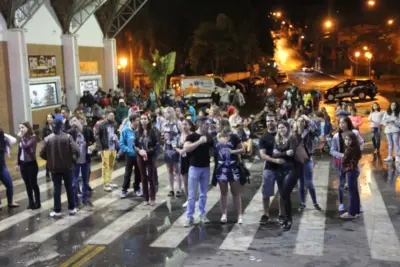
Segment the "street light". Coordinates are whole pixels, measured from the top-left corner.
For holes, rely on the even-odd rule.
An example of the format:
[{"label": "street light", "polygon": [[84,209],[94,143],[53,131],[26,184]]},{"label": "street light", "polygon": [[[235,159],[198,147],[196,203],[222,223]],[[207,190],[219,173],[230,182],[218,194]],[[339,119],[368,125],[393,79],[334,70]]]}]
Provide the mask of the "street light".
[{"label": "street light", "polygon": [[387,23],[389,26],[393,25],[394,21],[393,19],[389,19],[387,22]]},{"label": "street light", "polygon": [[364,46],[363,49],[365,51],[369,50],[368,49],[368,46]]},{"label": "street light", "polygon": [[282,13],[281,12],[277,12],[276,15],[276,17],[280,18],[282,15]]},{"label": "street light", "polygon": [[153,67],[156,67],[157,64],[154,62],[152,64]]},{"label": "street light", "polygon": [[285,25],[287,23],[284,21],[282,21],[282,24]]},{"label": "street light", "polygon": [[356,66],[355,75],[357,78],[358,74],[358,60],[361,54],[359,51],[356,51],[355,53],[356,61]]},{"label": "street light", "polygon": [[302,34],[301,39],[304,39],[306,37],[303,35]]},{"label": "street light", "polygon": [[369,68],[368,77],[372,76],[371,75],[371,65],[372,53],[368,52],[367,53],[366,51],[365,56],[367,59],[369,64]]},{"label": "street light", "polygon": [[333,24],[333,23],[330,19],[326,19],[328,20],[325,20],[324,25],[324,27],[328,29],[332,28]]},{"label": "street light", "polygon": [[367,3],[369,7],[374,7],[376,3],[376,1],[374,0],[369,0]]},{"label": "street light", "polygon": [[125,69],[128,63],[128,59],[126,58],[120,58],[120,69],[122,68],[124,71],[124,90],[126,90],[126,69]]}]

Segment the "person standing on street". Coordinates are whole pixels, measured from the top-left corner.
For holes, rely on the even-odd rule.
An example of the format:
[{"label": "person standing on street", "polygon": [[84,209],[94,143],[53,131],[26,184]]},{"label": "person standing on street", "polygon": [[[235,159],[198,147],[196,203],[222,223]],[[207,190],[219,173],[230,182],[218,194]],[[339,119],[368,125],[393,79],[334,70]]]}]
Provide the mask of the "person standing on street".
[{"label": "person standing on street", "polygon": [[122,99],[119,99],[119,103],[116,109],[116,120],[119,125],[124,121],[124,119],[128,117],[129,109],[129,108],[125,103],[124,99],[120,98]]},{"label": "person standing on street", "polygon": [[137,164],[137,154],[134,148],[135,135],[140,121],[140,117],[136,114],[132,114],[129,118],[130,125],[123,130],[120,137],[120,141],[119,145],[121,150],[126,153],[126,161],[124,179],[122,190],[121,198],[126,198],[128,189],[129,189],[132,172],[133,167],[134,169],[134,182],[133,187],[137,197],[142,195],[140,188],[140,184],[141,180],[139,168]]},{"label": "person standing on street", "polygon": [[221,98],[221,97],[219,93],[217,88],[215,88],[211,95],[212,103],[217,106],[219,106]]},{"label": "person standing on street", "polygon": [[61,190],[62,182],[63,180],[66,191],[68,202],[69,215],[75,215],[77,211],[74,203],[72,187],[72,172],[74,159],[79,158],[80,154],[79,149],[72,136],[63,132],[62,127],[63,124],[61,120],[55,119],[52,124],[54,132],[45,138],[43,147],[40,153],[40,157],[48,162],[49,171],[50,171],[54,185],[54,208],[50,215],[52,217],[61,217]]},{"label": "person standing on street", "polygon": [[37,140],[32,128],[29,122],[24,122],[19,125],[19,131],[18,135],[21,139],[19,144],[18,155],[18,159],[16,169],[16,171],[20,171],[26,187],[29,203],[27,209],[38,209],[41,207],[40,194],[39,185],[38,187],[37,178],[39,169],[38,168],[38,164],[36,160],[36,156]]},{"label": "person standing on street", "polygon": [[399,104],[395,101],[393,101],[388,109],[384,115],[382,120],[382,124],[385,125],[385,133],[387,137],[388,143],[388,155],[386,159],[383,161],[388,162],[392,162],[393,160],[393,149],[397,161],[397,159],[399,155],[399,140],[400,128],[398,127],[400,118],[399,116],[400,114],[400,109]]},{"label": "person standing on street", "polygon": [[75,204],[75,208],[79,206],[79,200],[78,196],[79,188],[79,176],[81,173],[82,181],[82,205],[92,207],[93,205],[89,199],[89,179],[90,173],[91,155],[91,151],[90,147],[94,142],[94,136],[92,131],[87,127],[82,125],[79,117],[73,116],[70,120],[71,129],[67,132],[72,136],[78,147],[80,152],[80,156],[76,159],[73,170],[73,180],[72,184]]},{"label": "person standing on street", "polygon": [[[46,121],[46,122],[42,130],[42,140],[43,140],[52,133],[53,133],[52,124],[52,120],[53,122],[54,116],[51,114],[47,114]],[[49,170],[46,162],[46,180],[47,182],[51,181]]]},{"label": "person standing on street", "polygon": [[200,222],[206,224],[210,222],[206,216],[206,206],[208,186],[210,181],[210,151],[213,146],[213,141],[211,135],[208,134],[210,125],[207,117],[197,117],[197,124],[198,128],[197,131],[189,135],[186,140],[184,146],[185,151],[191,153],[189,161],[188,188],[187,220],[184,226],[187,227],[191,227],[194,223],[195,204],[197,195],[198,187],[200,187],[199,205],[200,215]]},{"label": "person standing on street", "polygon": [[105,115],[105,119],[98,127],[96,131],[96,143],[97,151],[101,154],[102,162],[102,177],[105,191],[110,192],[114,189],[119,187],[115,184],[111,183],[113,170],[116,158],[116,151],[118,142],[118,138],[116,134],[117,128],[115,121],[115,117],[112,112],[106,111]]},{"label": "person standing on street", "polygon": [[380,105],[376,102],[374,103],[373,103],[371,111],[368,118],[372,131],[372,141],[374,148],[374,153],[379,154],[380,154],[381,135],[381,131],[382,121],[384,114],[381,110]]}]

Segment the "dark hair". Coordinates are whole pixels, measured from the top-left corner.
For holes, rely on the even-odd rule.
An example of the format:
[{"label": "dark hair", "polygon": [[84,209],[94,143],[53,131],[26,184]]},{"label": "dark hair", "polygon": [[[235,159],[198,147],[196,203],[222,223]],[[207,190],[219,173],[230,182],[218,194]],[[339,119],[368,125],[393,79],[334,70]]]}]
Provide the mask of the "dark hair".
[{"label": "dark hair", "polygon": [[371,107],[371,112],[374,112],[374,110],[373,106],[376,104],[378,106],[377,111],[380,112],[381,110],[380,106],[378,102],[374,102]]},{"label": "dark hair", "polygon": [[0,153],[4,153],[4,152],[6,148],[6,144],[4,132],[0,127]]},{"label": "dark hair", "polygon": [[350,146],[348,147],[358,147],[360,146],[357,136],[352,132],[350,132],[343,135],[344,139],[346,136],[350,138],[351,140],[352,141]]},{"label": "dark hair", "polygon": [[55,108],[54,111],[55,114],[57,114],[61,112],[60,108]]},{"label": "dark hair", "polygon": [[274,117],[276,120],[277,116],[276,113],[272,112],[273,111],[269,111],[266,113],[266,117]]},{"label": "dark hair", "polygon": [[392,101],[390,104],[389,108],[387,109],[387,113],[388,115],[392,115],[392,110],[391,106],[394,102],[396,104],[396,108],[394,114],[397,118],[399,116],[400,110],[399,103],[398,105],[397,101]]},{"label": "dark hair", "polygon": [[315,113],[316,117],[320,118],[324,118],[325,120],[325,115],[320,111],[318,111]]},{"label": "dark hair", "polygon": [[187,122],[189,124],[190,132],[194,132],[196,129],[195,125],[192,120],[188,119],[184,119],[183,121]]},{"label": "dark hair", "polygon": [[24,137],[31,138],[33,136],[34,136],[33,128],[32,127],[30,123],[31,122],[21,122],[20,125],[24,125],[27,129],[27,131]]},{"label": "dark hair", "polygon": [[[150,117],[146,114],[143,114],[139,117],[146,116],[148,118],[149,122],[146,131],[147,129],[147,135],[150,136],[151,136],[151,135],[153,131],[152,125]],[[144,134],[144,130],[145,130],[142,125],[142,123],[139,123],[138,130],[138,136],[142,136]]]},{"label": "dark hair", "polygon": [[[351,131],[355,128],[354,127],[350,118],[346,116],[347,117],[344,117],[340,118],[339,123],[340,121],[340,120],[344,120],[344,121],[347,125],[348,126],[348,130]],[[342,133],[343,132],[340,128],[339,126],[339,133]]]},{"label": "dark hair", "polygon": [[357,108],[354,106],[353,105],[352,110],[353,112],[357,112]]},{"label": "dark hair", "polygon": [[134,121],[138,118],[140,117],[136,114],[132,114],[131,116],[130,114],[129,121],[132,122]]}]

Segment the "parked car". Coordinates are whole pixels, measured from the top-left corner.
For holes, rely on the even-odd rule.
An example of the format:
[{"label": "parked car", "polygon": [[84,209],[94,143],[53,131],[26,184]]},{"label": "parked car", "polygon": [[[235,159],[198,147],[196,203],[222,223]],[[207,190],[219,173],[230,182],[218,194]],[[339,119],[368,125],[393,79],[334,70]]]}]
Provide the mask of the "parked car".
[{"label": "parked car", "polygon": [[258,88],[264,88],[265,84],[265,80],[263,77],[259,76],[252,76],[248,78],[247,78],[237,81],[244,85],[246,88],[246,92],[249,92],[257,89]]},{"label": "parked car", "polygon": [[307,73],[311,73],[314,72],[314,67],[310,65],[306,65],[302,67],[302,71]]},{"label": "parked car", "polygon": [[274,78],[275,81],[278,85],[287,84],[289,83],[289,79],[287,74],[284,72],[278,72],[276,76]]},{"label": "parked car", "polygon": [[371,80],[359,80],[349,79],[344,81],[333,87],[325,91],[324,97],[326,101],[333,101],[336,99],[341,99],[345,98],[350,97],[350,98],[357,97],[361,100],[365,100],[368,95],[372,100],[378,92],[378,89],[375,83]]},{"label": "parked car", "polygon": [[246,93],[247,91],[247,90],[246,86],[242,83],[237,81],[232,81],[234,82],[226,82],[229,86],[233,88],[234,85],[236,89],[241,89],[239,90],[243,93]]}]

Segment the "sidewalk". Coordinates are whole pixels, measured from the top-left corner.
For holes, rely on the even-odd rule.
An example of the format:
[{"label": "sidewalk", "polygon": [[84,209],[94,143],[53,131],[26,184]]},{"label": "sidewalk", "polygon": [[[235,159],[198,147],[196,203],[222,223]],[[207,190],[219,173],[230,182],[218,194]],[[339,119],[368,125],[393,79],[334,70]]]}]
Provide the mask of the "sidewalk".
[{"label": "sidewalk", "polygon": [[[18,151],[18,146],[19,145],[15,144],[11,147],[10,156],[10,158],[9,159],[6,155],[6,164],[13,180],[19,179],[21,176],[20,172],[16,172],[15,167],[17,163]],[[39,154],[42,147],[42,143],[40,141],[37,146],[37,151],[36,156],[37,154],[37,160],[39,167],[39,169],[45,166],[46,161],[40,158]]]}]

